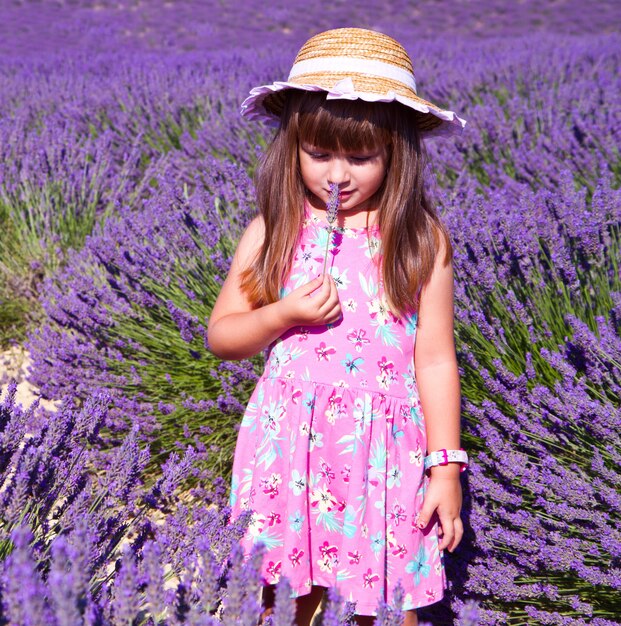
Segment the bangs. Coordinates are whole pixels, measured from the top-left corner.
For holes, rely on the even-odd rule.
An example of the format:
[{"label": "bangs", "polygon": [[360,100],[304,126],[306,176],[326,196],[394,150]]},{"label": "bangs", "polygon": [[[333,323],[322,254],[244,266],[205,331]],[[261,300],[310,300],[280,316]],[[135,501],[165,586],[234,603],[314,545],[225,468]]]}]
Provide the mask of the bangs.
[{"label": "bangs", "polygon": [[392,133],[391,129],[394,125],[394,112],[390,106],[379,106],[375,103],[369,103],[359,100],[326,100],[324,93],[305,92],[295,95],[295,100],[300,100],[297,104],[298,116],[298,141],[326,150],[345,152],[372,151],[380,147],[390,147]]}]

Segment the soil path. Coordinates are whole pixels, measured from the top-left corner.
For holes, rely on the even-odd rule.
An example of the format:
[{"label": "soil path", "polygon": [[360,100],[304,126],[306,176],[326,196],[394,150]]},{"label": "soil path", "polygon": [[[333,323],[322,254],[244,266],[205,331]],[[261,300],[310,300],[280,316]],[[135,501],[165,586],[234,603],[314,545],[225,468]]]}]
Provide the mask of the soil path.
[{"label": "soil path", "polygon": [[[28,352],[22,347],[16,346],[4,351],[0,353],[0,395],[3,395],[10,380],[14,379],[18,382],[16,398],[16,402],[26,408],[30,406],[39,396],[37,388],[32,385],[27,379],[29,369],[31,361]],[[50,410],[57,410],[58,403],[48,400],[40,399],[40,406]]]}]

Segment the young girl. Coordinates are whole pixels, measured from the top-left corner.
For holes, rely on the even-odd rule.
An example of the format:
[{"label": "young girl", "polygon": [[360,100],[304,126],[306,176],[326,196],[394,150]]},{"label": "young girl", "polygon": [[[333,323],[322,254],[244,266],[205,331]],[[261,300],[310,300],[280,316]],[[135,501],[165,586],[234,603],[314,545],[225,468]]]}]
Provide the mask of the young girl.
[{"label": "young girl", "polygon": [[256,183],[260,214],[243,234],[207,329],[212,352],[225,359],[247,358],[268,348],[266,365],[242,420],[234,462],[231,500],[235,514],[248,508],[255,512],[245,540],[248,551],[255,542],[263,542],[266,615],[273,601],[272,585],[286,575],[297,598],[297,625],[308,626],[326,587],[336,586],[346,599],[356,602],[357,624],[371,624],[380,596],[391,601],[398,582],[404,590],[405,625],[417,624],[415,609],[441,599],[445,585],[442,550],[454,550],[462,538],[460,473],[468,459],[460,448],[460,393],[453,335],[453,281],[449,238],[423,190],[421,136],[461,130],[466,122],[417,96],[411,62],[403,47],[387,35],[351,28],[328,31],[311,38],[299,51],[288,80],[253,89],[241,109],[249,118],[276,119],[279,126],[261,164]]}]

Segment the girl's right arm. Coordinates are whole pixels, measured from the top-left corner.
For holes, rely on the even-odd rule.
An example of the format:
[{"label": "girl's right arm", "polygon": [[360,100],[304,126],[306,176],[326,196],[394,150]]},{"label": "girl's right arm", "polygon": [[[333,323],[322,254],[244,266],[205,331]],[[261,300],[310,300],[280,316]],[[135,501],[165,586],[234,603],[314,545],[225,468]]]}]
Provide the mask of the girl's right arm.
[{"label": "girl's right arm", "polygon": [[299,325],[312,326],[335,322],[342,315],[335,283],[331,277],[323,275],[298,288],[279,301],[257,308],[253,307],[246,294],[241,288],[241,274],[252,262],[263,241],[264,229],[262,217],[257,217],[251,222],[241,239],[234,256],[230,270],[214,306],[208,327],[208,337],[209,349],[217,356],[224,359],[241,359],[250,357],[260,352],[291,327]]}]

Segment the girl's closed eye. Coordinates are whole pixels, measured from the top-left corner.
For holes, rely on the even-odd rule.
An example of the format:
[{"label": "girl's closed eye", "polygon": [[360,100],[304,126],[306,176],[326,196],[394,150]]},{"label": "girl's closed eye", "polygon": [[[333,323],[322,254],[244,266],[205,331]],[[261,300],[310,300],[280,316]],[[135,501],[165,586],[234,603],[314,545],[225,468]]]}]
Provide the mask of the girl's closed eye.
[{"label": "girl's closed eye", "polygon": [[307,154],[311,158],[314,160],[321,160],[326,159],[331,155],[326,151],[322,151],[321,149],[310,146],[306,144],[302,144],[301,148],[303,152]]},{"label": "girl's closed eye", "polygon": [[350,162],[355,165],[364,165],[378,161],[387,157],[389,151],[387,147],[381,147],[370,151],[352,152],[345,155]]},{"label": "girl's closed eye", "polygon": [[366,155],[348,155],[349,160],[356,164],[360,164],[369,162],[376,158],[380,154],[370,154]]},{"label": "girl's closed eye", "polygon": [[[302,150],[312,159],[318,161],[322,161],[341,156],[340,153],[327,150],[322,150],[302,143]],[[380,150],[369,153],[362,152],[350,153],[344,153],[341,155],[354,164],[364,164],[378,158],[383,152]]]}]

